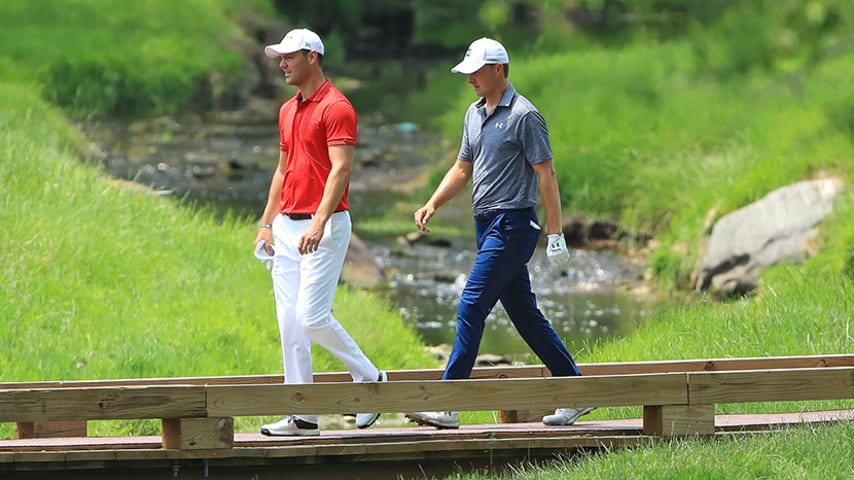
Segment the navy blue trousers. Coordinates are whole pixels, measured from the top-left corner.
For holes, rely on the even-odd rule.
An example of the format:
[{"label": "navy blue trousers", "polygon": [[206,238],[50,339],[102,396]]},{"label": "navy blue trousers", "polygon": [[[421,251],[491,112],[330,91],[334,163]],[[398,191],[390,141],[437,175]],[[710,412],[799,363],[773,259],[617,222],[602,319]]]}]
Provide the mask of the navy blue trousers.
[{"label": "navy blue trousers", "polygon": [[456,339],[442,379],[461,379],[469,377],[475,363],[484,329],[485,319],[499,300],[521,336],[554,376],[577,376],[581,375],[572,357],[550,324],[539,309],[531,286],[527,264],[532,256],[541,233],[536,215],[533,208],[513,210],[501,210],[475,218],[478,251],[470,274],[461,296],[457,314]]}]

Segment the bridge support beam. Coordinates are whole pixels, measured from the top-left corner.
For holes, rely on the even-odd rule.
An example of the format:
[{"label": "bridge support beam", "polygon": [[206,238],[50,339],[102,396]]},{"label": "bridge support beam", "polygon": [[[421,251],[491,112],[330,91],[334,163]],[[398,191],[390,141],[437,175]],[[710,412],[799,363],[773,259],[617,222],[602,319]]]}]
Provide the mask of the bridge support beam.
[{"label": "bridge support beam", "polygon": [[87,437],[87,421],[84,420],[80,421],[55,421],[33,422],[16,422],[16,439],[47,438],[78,437]]},{"label": "bridge support beam", "polygon": [[162,442],[163,448],[174,449],[229,449],[234,447],[234,422],[232,417],[222,417],[218,418],[196,418],[162,419]]},{"label": "bridge support beam", "polygon": [[676,405],[654,406],[644,406],[643,413],[643,433],[648,435],[671,436],[702,435],[713,435],[715,430],[714,419],[714,404],[706,405]]}]

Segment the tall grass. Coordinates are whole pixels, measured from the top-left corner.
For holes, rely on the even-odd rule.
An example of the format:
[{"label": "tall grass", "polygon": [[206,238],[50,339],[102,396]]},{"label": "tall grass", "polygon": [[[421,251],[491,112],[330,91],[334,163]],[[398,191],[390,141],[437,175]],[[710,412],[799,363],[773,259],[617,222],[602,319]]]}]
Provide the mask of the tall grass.
[{"label": "tall grass", "polygon": [[854,457],[854,421],[821,427],[795,427],[782,430],[770,435],[756,435],[749,437],[732,437],[711,441],[676,440],[666,443],[654,442],[624,449],[582,455],[572,458],[562,457],[545,465],[514,466],[508,470],[497,472],[460,473],[443,478],[450,480],[500,479],[505,480],[600,480],[622,479],[631,480],[682,480],[709,479],[732,480],[765,479],[796,480],[833,479],[843,480],[851,478],[854,473],[850,459]]},{"label": "tall grass", "polygon": [[226,90],[238,89],[242,80],[244,59],[233,46],[248,42],[237,21],[252,8],[261,15],[271,15],[272,6],[264,0],[245,1],[238,10],[232,2],[220,0],[185,0],[173,2],[147,1],[122,2],[114,0],[71,0],[60,2],[20,0],[8,0],[0,8],[0,59],[0,72],[7,78],[29,79],[38,82],[45,96],[75,116],[155,114],[173,113],[188,108],[196,95],[210,93],[214,102]]}]

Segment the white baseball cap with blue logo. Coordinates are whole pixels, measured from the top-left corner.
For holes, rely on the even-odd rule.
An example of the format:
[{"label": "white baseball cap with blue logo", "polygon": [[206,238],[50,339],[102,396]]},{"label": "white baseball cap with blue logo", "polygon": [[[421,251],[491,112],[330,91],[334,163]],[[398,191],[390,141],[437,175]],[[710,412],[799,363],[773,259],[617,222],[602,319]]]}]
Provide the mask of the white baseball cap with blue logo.
[{"label": "white baseball cap with blue logo", "polygon": [[487,64],[509,64],[509,57],[507,52],[503,45],[494,39],[483,37],[475,41],[469,46],[464,59],[450,70],[454,73],[470,74],[475,72]]}]

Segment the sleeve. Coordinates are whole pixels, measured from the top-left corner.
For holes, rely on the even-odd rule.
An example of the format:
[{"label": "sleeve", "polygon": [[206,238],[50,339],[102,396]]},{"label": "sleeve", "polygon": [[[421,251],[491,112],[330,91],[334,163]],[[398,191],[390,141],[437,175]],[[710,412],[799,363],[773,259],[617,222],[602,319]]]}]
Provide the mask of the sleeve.
[{"label": "sleeve", "polygon": [[471,120],[472,107],[469,107],[465,115],[460,150],[458,156],[459,160],[471,163],[474,161],[470,140],[468,133],[468,127]]},{"label": "sleeve", "polygon": [[548,129],[545,121],[541,114],[535,109],[526,113],[520,123],[521,132],[519,136],[525,156],[530,164],[538,164],[552,159],[553,157]]},{"label": "sleeve", "polygon": [[280,107],[278,119],[278,125],[280,140],[280,151],[288,151],[287,136],[285,129],[286,122],[285,119],[287,115],[287,102]]},{"label": "sleeve", "polygon": [[358,119],[355,110],[349,102],[340,101],[332,104],[328,107],[325,113],[325,120],[327,143],[328,146],[342,145],[356,145],[357,139],[357,131]]}]

